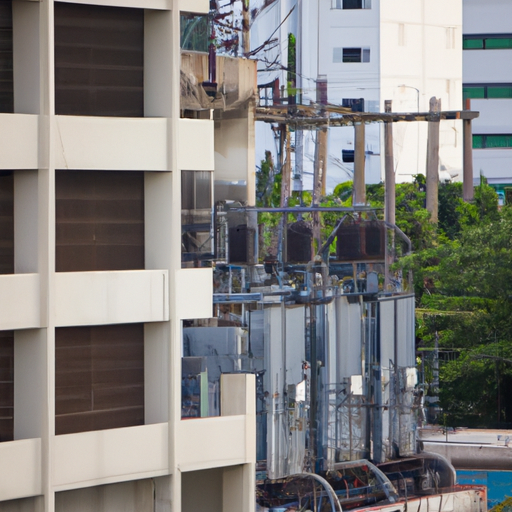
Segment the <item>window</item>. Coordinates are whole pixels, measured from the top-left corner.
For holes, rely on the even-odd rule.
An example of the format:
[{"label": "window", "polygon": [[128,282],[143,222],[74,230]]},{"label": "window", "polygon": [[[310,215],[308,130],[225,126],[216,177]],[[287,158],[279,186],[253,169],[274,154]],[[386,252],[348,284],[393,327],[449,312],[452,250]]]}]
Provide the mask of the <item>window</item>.
[{"label": "window", "polygon": [[491,84],[463,84],[463,93],[464,99],[470,98],[479,99],[495,99],[512,98],[512,83],[495,83]]},{"label": "window", "polygon": [[350,109],[355,112],[364,112],[365,110],[365,102],[364,98],[343,98],[342,101],[342,106]]},{"label": "window", "polygon": [[204,15],[195,15],[187,13],[182,13],[180,19],[180,30],[181,50],[207,52],[208,50],[209,33],[208,16]]},{"label": "window", "polygon": [[463,49],[473,50],[474,49],[512,49],[512,34],[492,34],[488,35],[463,35]]},{"label": "window", "polygon": [[12,12],[12,2],[0,2],[0,94],[0,112],[9,113],[13,113],[13,35]]},{"label": "window", "polygon": [[143,117],[143,65],[144,43],[144,9],[136,9],[55,2],[55,110],[57,114],[66,115],[135,117]]},{"label": "window", "polygon": [[332,0],[332,9],[371,9],[371,0]]},{"label": "window", "polygon": [[8,171],[0,171],[0,274],[10,274],[14,273],[14,189],[12,172]]},{"label": "window", "polygon": [[13,418],[14,396],[14,331],[0,331],[0,442],[9,441],[13,441]]},{"label": "window", "polygon": [[512,148],[512,134],[474,134],[473,137],[473,148],[478,149],[503,148]]},{"label": "window", "polygon": [[354,163],[354,158],[355,160],[354,154],[354,150],[347,150],[343,149],[342,152],[342,161],[345,163]]},{"label": "window", "polygon": [[211,234],[212,208],[212,172],[204,171],[187,171],[183,170],[181,174],[182,226],[182,266],[186,267],[190,264],[195,264],[202,258],[212,254],[212,238]]},{"label": "window", "polygon": [[60,327],[55,330],[55,429],[57,435],[140,425],[144,424],[144,324],[126,324],[83,327]]},{"label": "window", "polygon": [[144,173],[137,171],[91,171],[57,170],[56,175],[56,272],[74,272],[112,270],[131,270],[144,269]]},{"label": "window", "polygon": [[182,210],[206,209],[210,209],[212,205],[211,193],[212,187],[211,188],[212,173],[208,171],[182,171]]},{"label": "window", "polygon": [[341,57],[341,62],[346,63],[359,63],[361,62],[366,63],[370,62],[370,48],[334,48],[333,55],[333,62],[340,62],[339,58]]}]

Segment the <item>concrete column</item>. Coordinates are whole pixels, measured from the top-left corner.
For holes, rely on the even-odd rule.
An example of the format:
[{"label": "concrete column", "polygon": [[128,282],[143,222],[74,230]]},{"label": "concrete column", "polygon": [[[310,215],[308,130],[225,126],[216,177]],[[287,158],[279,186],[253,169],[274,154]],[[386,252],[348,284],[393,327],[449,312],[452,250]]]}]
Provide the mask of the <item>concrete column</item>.
[{"label": "concrete column", "polygon": [[431,215],[431,223],[438,223],[438,195],[439,173],[439,118],[435,116],[441,111],[441,100],[434,97],[430,98],[430,113],[433,118],[428,123],[428,137],[427,158],[426,181],[427,190],[426,195],[426,206]]},{"label": "concrete column", "polygon": [[[384,137],[385,141],[384,145],[385,149],[385,221],[391,224],[395,224],[395,172],[394,165],[393,142],[393,122],[386,122],[384,125]],[[392,112],[392,104],[391,100],[385,100],[385,112]]]},{"label": "concrete column", "polygon": [[472,201],[474,197],[473,174],[473,162],[472,143],[473,145],[472,136],[472,120],[463,120],[463,194],[463,198],[465,202]]},{"label": "concrete column", "polygon": [[288,199],[290,196],[291,174],[291,158],[290,151],[291,153],[290,133],[288,125],[281,125],[281,132],[282,140],[281,149],[282,153],[281,158],[282,165],[281,166],[281,196],[280,203],[281,207],[286,207],[288,204]]},{"label": "concrete column", "polygon": [[353,206],[366,204],[365,173],[365,126],[363,122],[354,123],[355,137],[354,165],[353,196]]},{"label": "concrete column", "polygon": [[39,5],[35,2],[12,2],[13,24],[13,77],[15,86],[14,113],[40,114],[40,68],[42,64],[40,60],[40,44]]}]

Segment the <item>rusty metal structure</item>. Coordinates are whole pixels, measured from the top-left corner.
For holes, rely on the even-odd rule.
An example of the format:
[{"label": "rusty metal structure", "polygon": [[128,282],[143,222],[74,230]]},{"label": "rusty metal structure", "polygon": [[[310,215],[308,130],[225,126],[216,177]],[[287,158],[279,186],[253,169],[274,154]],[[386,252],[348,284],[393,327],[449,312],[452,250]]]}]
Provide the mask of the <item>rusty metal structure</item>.
[{"label": "rusty metal structure", "polygon": [[[422,393],[416,377],[414,337],[414,299],[410,277],[394,266],[398,258],[410,252],[410,240],[395,226],[385,223],[369,208],[257,208],[225,203],[216,205],[215,240],[216,253],[207,257],[214,266],[214,318],[207,323],[192,322],[183,328],[186,403],[183,409],[184,417],[219,414],[219,384],[222,373],[255,373],[257,384],[257,501],[262,510],[281,511],[294,504],[312,507],[316,499],[319,511],[368,506],[386,507],[412,496],[428,497],[443,488],[456,492],[453,467],[441,457],[423,453],[417,431],[423,420]],[[312,216],[319,215],[324,229],[320,245],[312,238]],[[257,233],[250,230],[248,217],[257,214],[259,219]],[[262,219],[270,216],[272,228],[265,228]]]}]

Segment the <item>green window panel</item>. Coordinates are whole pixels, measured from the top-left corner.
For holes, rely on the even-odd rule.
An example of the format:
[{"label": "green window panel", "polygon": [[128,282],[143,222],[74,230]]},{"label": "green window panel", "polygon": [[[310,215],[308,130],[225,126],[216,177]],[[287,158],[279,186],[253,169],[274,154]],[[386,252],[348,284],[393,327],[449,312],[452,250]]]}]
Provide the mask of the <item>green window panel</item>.
[{"label": "green window panel", "polygon": [[464,38],[463,41],[463,49],[484,49],[484,41],[482,38],[478,39],[468,38]]},{"label": "green window panel", "polygon": [[473,148],[478,149],[507,148],[512,148],[512,134],[487,134],[485,135],[473,135]]},{"label": "green window panel", "polygon": [[468,98],[479,98],[481,99],[486,97],[485,92],[485,87],[481,86],[483,87],[463,87],[463,94],[465,99]]},{"label": "green window panel", "polygon": [[483,144],[483,136],[481,135],[473,135],[473,148],[476,149],[480,149],[484,147]]},{"label": "green window panel", "polygon": [[463,49],[469,49],[467,50],[478,49],[512,49],[512,36],[506,36],[463,36]]},{"label": "green window panel", "polygon": [[497,86],[495,87],[487,87],[487,98],[512,98],[512,86],[505,86],[501,87]]},{"label": "green window panel", "polygon": [[512,48],[512,38],[506,37],[508,38],[489,38],[485,39],[485,49],[508,49]]}]

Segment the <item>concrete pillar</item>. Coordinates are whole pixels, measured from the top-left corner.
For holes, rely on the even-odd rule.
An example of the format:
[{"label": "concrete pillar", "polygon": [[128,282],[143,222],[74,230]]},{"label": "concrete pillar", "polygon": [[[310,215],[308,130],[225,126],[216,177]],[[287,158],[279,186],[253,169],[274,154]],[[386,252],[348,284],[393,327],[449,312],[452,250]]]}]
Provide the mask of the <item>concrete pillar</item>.
[{"label": "concrete pillar", "polygon": [[438,223],[438,195],[439,173],[439,118],[435,116],[441,111],[441,100],[434,97],[430,98],[430,115],[434,118],[428,121],[428,137],[427,158],[426,181],[427,190],[426,195],[426,206],[431,215],[431,223]]},{"label": "concrete pillar", "polygon": [[355,136],[354,167],[353,194],[353,206],[366,204],[365,173],[365,126],[363,122],[354,123]]},{"label": "concrete pillar", "polygon": [[[468,120],[463,120],[463,198],[466,203],[474,199],[473,174],[473,158],[472,147],[473,143],[472,138],[472,122],[469,118]],[[466,110],[470,110],[470,101],[468,98],[466,106]]]},{"label": "concrete pillar", "polygon": [[[384,131],[385,167],[385,221],[391,224],[395,224],[395,172],[394,165],[393,142],[393,122],[386,122],[384,125]],[[385,112],[392,112],[392,104],[391,100],[385,100]]]}]

